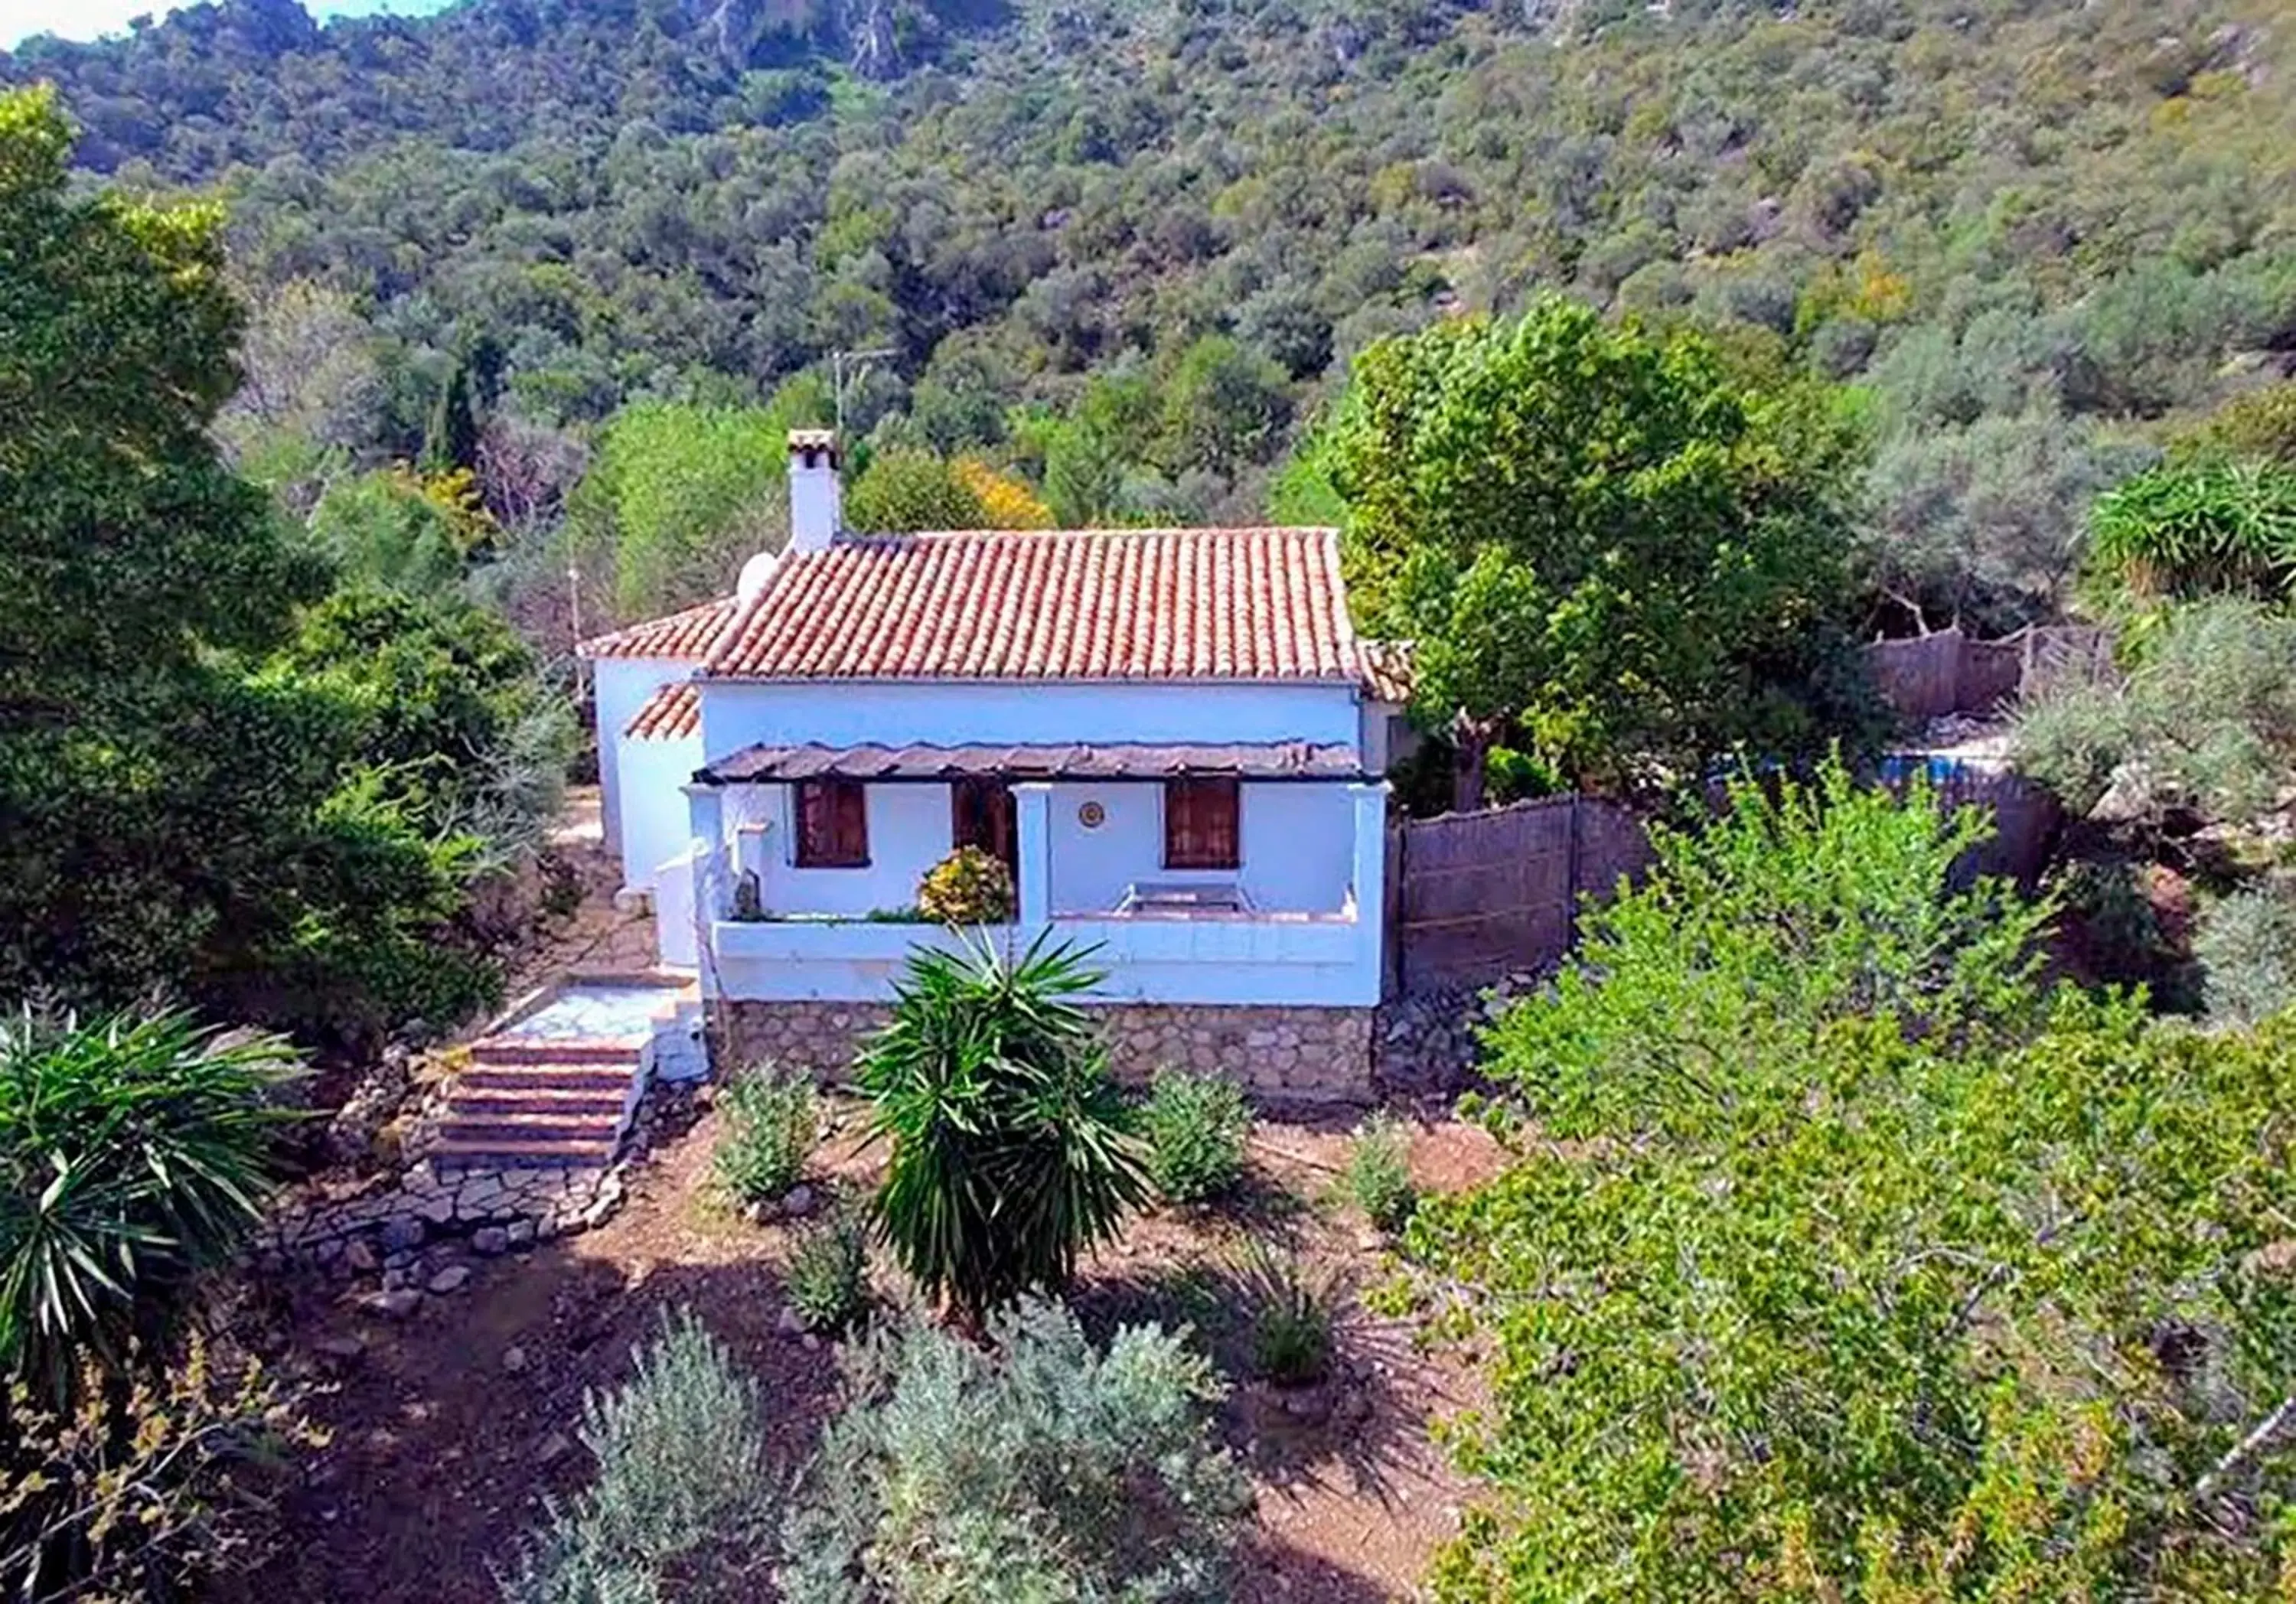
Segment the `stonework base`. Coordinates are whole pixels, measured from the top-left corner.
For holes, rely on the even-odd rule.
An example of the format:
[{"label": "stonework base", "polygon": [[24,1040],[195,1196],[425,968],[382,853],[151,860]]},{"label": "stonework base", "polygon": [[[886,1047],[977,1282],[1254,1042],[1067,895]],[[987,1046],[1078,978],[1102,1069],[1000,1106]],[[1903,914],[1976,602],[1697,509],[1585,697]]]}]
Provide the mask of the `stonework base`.
[{"label": "stonework base", "polygon": [[[1113,1066],[1119,1078],[1138,1084],[1165,1067],[1226,1075],[1262,1103],[1364,1103],[1373,1100],[1372,1054],[1374,1010],[1364,1008],[1119,1003],[1094,1008],[1104,1022]],[[720,1002],[711,1006],[719,1073],[767,1059],[804,1069],[830,1083],[847,1082],[861,1043],[890,1017],[884,1004],[815,1002]]]}]

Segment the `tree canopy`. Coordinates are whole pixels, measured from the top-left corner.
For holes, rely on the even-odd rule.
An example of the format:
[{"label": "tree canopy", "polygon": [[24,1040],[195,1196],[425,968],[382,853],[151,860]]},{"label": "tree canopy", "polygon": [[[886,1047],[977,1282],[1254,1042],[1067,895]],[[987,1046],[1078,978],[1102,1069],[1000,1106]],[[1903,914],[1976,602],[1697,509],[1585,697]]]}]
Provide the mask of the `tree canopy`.
[{"label": "tree canopy", "polygon": [[1421,672],[1414,708],[1425,723],[1456,735],[1463,756],[1463,806],[1479,799],[1481,752],[1510,730],[1539,758],[1585,783],[1615,786],[1697,773],[1708,758],[1742,741],[1775,749],[1824,743],[1829,653],[1842,645],[1848,524],[1844,499],[1857,436],[1830,419],[1822,389],[1790,383],[1762,393],[1735,380],[1720,350],[1701,336],[1609,324],[1590,308],[1550,298],[1516,322],[1460,321],[1376,344],[1362,356],[1321,446],[1330,481],[1344,502],[1352,593],[1374,630],[1419,642]]},{"label": "tree canopy", "polygon": [[1739,787],[1728,814],[1700,835],[1660,832],[1651,879],[1591,915],[1583,952],[1551,990],[1513,1005],[1489,1035],[1517,1156],[1504,1178],[1467,1198],[1422,1203],[1413,1251],[1464,1282],[1461,1308],[1494,1346],[1493,1399],[1464,1426],[1462,1461],[1491,1488],[1433,1580],[1444,1599],[1919,1600],[2151,1596],[2231,1600],[2264,1596],[2284,1574],[2296,1289],[2286,1259],[2289,1022],[2225,1035],[2148,1020],[2136,1000],[2042,994],[2031,946],[2051,911],[1985,880],[1953,892],[1955,863],[1984,831],[1973,815],[1946,816],[1926,793],[1863,792],[1837,767],[1811,786]]},{"label": "tree canopy", "polygon": [[425,600],[334,592],[324,552],[219,454],[213,426],[234,389],[240,307],[224,280],[218,214],[207,206],[154,209],[71,191],[66,167],[71,135],[50,94],[0,93],[0,577],[12,598],[0,689],[0,994],[119,1006],[161,991],[234,1018],[356,1036],[417,1014],[454,1018],[489,997],[496,980],[482,937],[464,926],[472,880],[532,843],[563,772],[566,727],[524,646],[431,574]]},{"label": "tree canopy", "polygon": [[[0,59],[0,81],[53,80],[88,131],[79,160],[134,186],[210,187],[231,203],[234,261],[259,311],[313,286],[363,322],[375,402],[350,449],[362,469],[415,459],[458,366],[496,340],[501,389],[470,374],[476,413],[582,435],[629,405],[758,405],[796,374],[828,378],[836,353],[888,350],[845,386],[851,430],[1024,470],[1062,522],[1242,520],[1263,511],[1268,478],[1367,345],[1464,313],[1513,316],[1546,289],[1658,322],[1695,321],[1737,351],[1850,388],[1873,435],[1853,566],[1881,626],[2010,626],[2050,613],[2079,571],[2085,507],[2214,405],[2273,374],[2296,326],[2285,245],[2296,212],[2282,155],[2296,137],[2296,37],[2254,0],[1818,2],[1777,15],[1725,0],[1521,5],[1483,0],[1257,0],[1144,9],[1095,0],[884,0],[852,6],[469,1],[430,17],[310,20],[288,0],[222,0],[93,45],[38,39]],[[1092,392],[1114,379],[1147,392],[1118,428]]]}]

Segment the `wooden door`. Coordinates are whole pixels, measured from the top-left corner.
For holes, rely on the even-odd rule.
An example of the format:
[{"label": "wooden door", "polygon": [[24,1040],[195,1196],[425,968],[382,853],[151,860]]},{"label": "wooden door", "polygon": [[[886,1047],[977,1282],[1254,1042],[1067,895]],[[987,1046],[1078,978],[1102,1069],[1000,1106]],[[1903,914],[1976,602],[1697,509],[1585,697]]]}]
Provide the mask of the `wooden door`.
[{"label": "wooden door", "polygon": [[952,847],[975,846],[1001,860],[1013,876],[1017,892],[1019,866],[1015,801],[1009,785],[999,779],[964,779],[952,785]]}]

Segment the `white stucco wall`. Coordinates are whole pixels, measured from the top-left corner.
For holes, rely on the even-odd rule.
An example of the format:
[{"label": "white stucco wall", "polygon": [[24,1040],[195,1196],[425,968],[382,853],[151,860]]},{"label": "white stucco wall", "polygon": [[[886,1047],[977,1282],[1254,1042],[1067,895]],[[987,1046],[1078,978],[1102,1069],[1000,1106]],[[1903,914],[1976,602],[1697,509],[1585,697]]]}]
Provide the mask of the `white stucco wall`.
[{"label": "white stucco wall", "polygon": [[716,760],[750,745],[959,743],[1306,741],[1361,749],[1357,690],[1350,684],[1215,683],[756,683],[707,682],[701,686],[704,760]]},{"label": "white stucco wall", "polygon": [[[1162,786],[1153,782],[1061,784],[1052,788],[1049,906],[1061,914],[1100,913],[1115,909],[1132,883],[1145,880],[1240,884],[1255,909],[1334,913],[1344,904],[1351,868],[1353,821],[1348,785],[1336,782],[1246,784],[1240,794],[1241,871],[1180,871],[1163,868]],[[865,786],[871,862],[864,867],[800,869],[792,862],[795,836],[787,786],[726,787],[728,839],[740,839],[744,822],[763,822],[767,830],[739,864],[758,871],[762,904],[768,912],[858,915],[877,910],[913,906],[922,875],[952,850],[950,788],[939,783],[903,782]],[[1096,828],[1086,828],[1079,815],[1089,802],[1098,802],[1105,817]],[[664,786],[682,815],[686,806],[683,794]],[[676,827],[682,843],[688,827],[681,817]]]},{"label": "white stucco wall", "polygon": [[[1021,918],[997,937],[1022,944],[1041,929],[1058,941],[1097,948],[1092,962],[1108,972],[1098,994],[1111,1001],[1244,1005],[1369,1006],[1380,999],[1382,977],[1385,787],[1378,785],[1330,787],[1347,808],[1341,912],[1160,917],[1072,917],[1046,912],[1024,895]],[[735,922],[714,921],[702,984],[711,994],[747,1000],[881,1000],[889,995],[914,945],[947,945],[955,937],[928,925],[794,921]],[[1032,839],[1049,845],[1054,787],[1021,796],[1022,857],[1029,859]],[[716,819],[724,791],[696,788],[696,821]],[[1364,898],[1349,898],[1346,887],[1369,888]],[[1029,823],[1032,808],[1042,808],[1037,826]]]},{"label": "white stucco wall", "polygon": [[1399,704],[1365,700],[1361,705],[1362,732],[1360,749],[1367,773],[1384,775],[1396,762],[1410,757],[1423,741]]},{"label": "white stucco wall", "polygon": [[[1141,880],[1240,884],[1255,909],[1335,912],[1345,900],[1352,852],[1352,819],[1347,785],[1330,782],[1244,784],[1240,798],[1241,871],[1180,871],[1163,868],[1163,787],[1154,783],[1072,783],[1054,786],[1050,804],[1051,909],[1060,915],[1104,912],[1115,908],[1131,884]],[[1086,829],[1078,814],[1088,801],[1100,802],[1106,819],[1096,828]]]},{"label": "white stucco wall", "polygon": [[691,838],[688,804],[683,789],[701,765],[701,743],[698,733],[677,739],[622,740],[619,744],[619,847],[624,886],[654,891],[662,863],[687,849]]},{"label": "white stucco wall", "polygon": [[[903,783],[865,787],[870,863],[855,868],[799,868],[793,862],[795,840],[791,789],[783,785],[753,788],[743,802],[768,824],[761,851],[760,889],[763,905],[768,912],[863,915],[873,911],[914,908],[922,875],[951,851],[950,788],[942,784]],[[745,788],[726,788],[737,798]]]},{"label": "white stucco wall", "polygon": [[660,685],[690,677],[694,666],[691,661],[650,659],[599,659],[591,667],[599,762],[603,839],[610,851],[621,849],[624,839],[620,752],[627,743],[623,732],[644,703]]}]

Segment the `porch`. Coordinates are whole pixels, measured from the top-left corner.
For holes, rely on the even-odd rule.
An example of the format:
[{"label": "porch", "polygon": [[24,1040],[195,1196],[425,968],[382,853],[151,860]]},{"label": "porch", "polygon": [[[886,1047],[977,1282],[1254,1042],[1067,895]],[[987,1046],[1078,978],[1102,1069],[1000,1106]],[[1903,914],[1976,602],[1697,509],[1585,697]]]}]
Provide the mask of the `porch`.
[{"label": "porch", "polygon": [[691,920],[690,950],[707,994],[741,1002],[873,1002],[886,999],[914,946],[951,946],[963,938],[914,912],[919,881],[958,844],[978,845],[1008,863],[1018,891],[1014,919],[987,932],[991,940],[1021,946],[1040,936],[1095,951],[1105,1001],[1190,1005],[1370,1007],[1381,995],[1386,786],[1364,775],[1352,749],[1272,743],[1228,747],[752,748],[703,770],[687,790],[693,839],[658,909],[667,956]]}]

